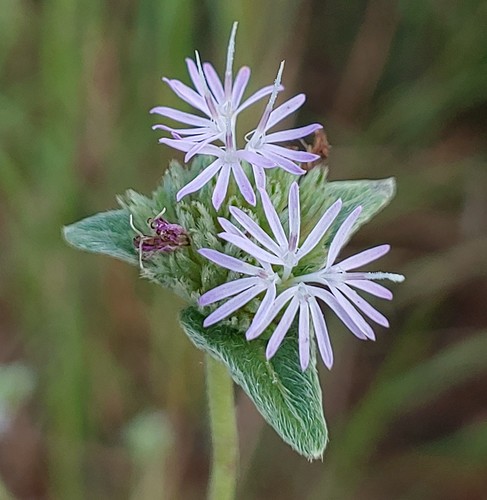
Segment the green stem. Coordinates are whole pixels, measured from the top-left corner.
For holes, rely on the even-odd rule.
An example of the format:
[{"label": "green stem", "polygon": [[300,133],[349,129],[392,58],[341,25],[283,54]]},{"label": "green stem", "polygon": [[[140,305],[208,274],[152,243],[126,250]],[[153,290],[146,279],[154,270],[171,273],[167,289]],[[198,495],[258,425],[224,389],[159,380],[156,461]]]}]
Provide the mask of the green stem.
[{"label": "green stem", "polygon": [[9,492],[4,484],[0,481],[0,499],[3,500],[14,500],[14,498]]},{"label": "green stem", "polygon": [[235,497],[238,456],[238,439],[233,387],[233,382],[224,364],[207,355],[206,360],[207,391],[209,406],[211,435],[213,449],[208,500],[231,500]]}]

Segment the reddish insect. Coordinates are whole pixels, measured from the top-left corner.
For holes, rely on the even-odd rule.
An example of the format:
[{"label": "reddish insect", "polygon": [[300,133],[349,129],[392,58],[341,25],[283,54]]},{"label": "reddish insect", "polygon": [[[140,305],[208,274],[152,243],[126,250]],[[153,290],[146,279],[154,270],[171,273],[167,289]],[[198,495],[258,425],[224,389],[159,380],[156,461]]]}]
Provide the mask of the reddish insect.
[{"label": "reddish insect", "polygon": [[148,236],[135,227],[132,214],[130,214],[130,225],[137,235],[133,240],[134,246],[138,249],[139,255],[139,264],[141,269],[143,269],[143,258],[157,252],[167,253],[174,251],[183,246],[189,245],[189,241],[187,233],[183,227],[177,224],[171,223],[162,217],[166,210],[165,207],[159,214],[154,217],[147,220],[147,224],[154,233]]}]

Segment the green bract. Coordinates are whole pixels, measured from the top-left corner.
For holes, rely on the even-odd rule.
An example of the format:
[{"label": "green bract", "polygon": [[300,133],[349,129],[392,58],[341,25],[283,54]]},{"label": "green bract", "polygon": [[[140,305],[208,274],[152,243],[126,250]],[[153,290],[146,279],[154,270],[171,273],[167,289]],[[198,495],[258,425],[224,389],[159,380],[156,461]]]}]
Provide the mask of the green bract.
[{"label": "green bract", "polygon": [[[183,227],[189,235],[190,245],[168,253],[154,253],[144,256],[142,276],[174,291],[188,302],[189,308],[182,312],[182,326],[195,345],[226,364],[235,382],[242,386],[264,417],[287,443],[309,459],[319,457],[323,452],[328,438],[321,405],[321,394],[314,361],[303,374],[299,365],[296,331],[291,332],[271,362],[265,359],[266,336],[250,342],[245,340],[245,332],[260,299],[255,300],[215,327],[206,329],[202,327],[203,310],[198,310],[197,301],[201,294],[225,282],[236,278],[235,274],[215,265],[197,253],[199,248],[210,248],[252,263],[251,257],[234,246],[219,239],[217,235],[221,230],[217,217],[231,218],[227,207],[232,205],[241,208],[265,229],[269,229],[260,204],[253,208],[245,202],[233,186],[229,186],[228,201],[217,213],[210,202],[214,183],[209,183],[198,193],[175,204],[175,194],[211,162],[209,157],[198,157],[189,168],[184,168],[176,162],[172,162],[157,189],[148,197],[130,190],[118,199],[121,209],[100,213],[66,227],[64,233],[66,240],[75,247],[92,252],[106,254],[138,266],[138,251],[133,242],[135,234],[129,223],[131,213],[135,226],[144,234],[151,235],[152,231],[146,220],[166,209],[164,218]],[[326,182],[326,169],[318,166],[300,178],[301,210],[302,217],[301,240],[305,238],[327,208],[341,197],[343,204],[342,210],[323,240],[313,251],[299,262],[298,271],[312,272],[318,270],[325,261],[328,246],[341,223],[359,204],[364,208],[354,227],[354,232],[388,204],[395,192],[394,179]],[[290,185],[296,178],[279,169],[273,169],[267,172],[267,191],[284,225],[287,224],[287,198]]]}]

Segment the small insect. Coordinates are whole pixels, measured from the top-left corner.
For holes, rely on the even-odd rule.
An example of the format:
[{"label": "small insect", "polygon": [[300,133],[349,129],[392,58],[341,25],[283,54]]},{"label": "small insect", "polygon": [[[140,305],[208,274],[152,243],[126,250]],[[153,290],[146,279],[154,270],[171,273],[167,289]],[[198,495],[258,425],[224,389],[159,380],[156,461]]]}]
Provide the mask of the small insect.
[{"label": "small insect", "polygon": [[301,166],[306,170],[310,170],[315,166],[328,158],[330,151],[331,147],[328,141],[327,136],[323,129],[319,129],[314,132],[314,136],[313,143],[310,145],[302,141],[303,145],[308,152],[319,155],[320,159],[316,160],[313,162],[309,162]]},{"label": "small insect", "polygon": [[144,255],[148,256],[153,253],[158,252],[166,253],[174,251],[180,247],[189,245],[189,241],[187,233],[183,227],[177,224],[170,223],[162,217],[166,210],[165,207],[159,214],[154,217],[147,220],[147,224],[153,231],[153,235],[147,235],[140,231],[135,225],[133,221],[133,215],[130,213],[130,226],[137,235],[133,240],[134,246],[138,249],[139,257],[139,265],[142,270]]},{"label": "small insect", "polygon": [[306,162],[301,164],[301,166],[304,170],[308,171],[328,158],[331,147],[327,139],[326,133],[321,129],[314,132],[312,145],[302,139],[294,141],[287,146],[290,149],[303,151],[319,155],[320,158],[312,162]]}]

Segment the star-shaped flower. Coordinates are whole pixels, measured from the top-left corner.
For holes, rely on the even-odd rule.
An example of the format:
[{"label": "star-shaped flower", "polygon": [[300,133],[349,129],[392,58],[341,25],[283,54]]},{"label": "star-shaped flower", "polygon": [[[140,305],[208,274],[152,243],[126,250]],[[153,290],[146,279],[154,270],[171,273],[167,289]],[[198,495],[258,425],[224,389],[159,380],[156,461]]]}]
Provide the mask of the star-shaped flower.
[{"label": "star-shaped flower", "polygon": [[[201,64],[198,53],[196,53],[196,62],[187,59],[188,70],[195,89],[191,88],[177,80],[164,79],[175,93],[182,99],[201,112],[204,116],[184,112],[168,107],[155,107],[150,111],[190,126],[191,127],[178,129],[159,124],[153,128],[166,130],[171,133],[171,138],[161,138],[160,142],[186,153],[185,163],[199,153],[216,157],[199,175],[177,193],[177,202],[187,195],[198,191],[214,177],[218,177],[212,200],[214,207],[218,210],[225,199],[230,178],[232,173],[242,195],[249,204],[255,205],[256,200],[254,190],[242,166],[242,162],[248,162],[252,168],[256,186],[262,189],[265,185],[265,169],[280,168],[299,176],[305,172],[298,164],[302,162],[310,162],[320,159],[319,155],[276,145],[276,143],[295,140],[311,134],[322,127],[319,123],[284,131],[269,133],[272,128],[303,105],[306,96],[301,94],[285,102],[273,110],[278,93],[283,89],[281,82],[283,66],[282,62],[274,84],[263,88],[244,101],[242,99],[250,77],[250,69],[246,67],[241,68],[233,81],[233,63],[237,22],[233,27],[228,47],[225,75],[222,84],[212,64],[207,63]],[[246,135],[248,139],[245,148],[239,147],[236,135],[236,120],[240,112],[270,94],[270,98],[259,123],[255,130]]]},{"label": "star-shaped flower", "polygon": [[[362,209],[360,206],[351,212],[340,226],[331,242],[323,268],[309,274],[295,275],[297,264],[316,247],[334,222],[342,207],[342,201],[338,200],[328,208],[300,246],[300,232],[301,220],[298,183],[293,183],[289,191],[288,208],[288,230],[287,234],[269,197],[264,190],[260,191],[263,207],[268,224],[272,232],[271,236],[246,214],[235,206],[229,210],[244,232],[227,219],[219,218],[224,231],[218,236],[238,247],[256,260],[261,265],[260,272],[266,273],[245,297],[245,302],[237,296],[227,302],[208,317],[205,326],[212,324],[224,318],[214,314],[223,309],[229,315],[266,290],[265,296],[246,334],[248,340],[258,337],[273,321],[281,311],[285,309],[267,345],[266,355],[268,360],[276,353],[299,310],[298,328],[300,361],[303,371],[310,363],[310,339],[314,334],[323,361],[329,369],[333,363],[333,354],[326,324],[318,302],[328,305],[353,334],[362,339],[375,339],[374,332],[361,313],[383,326],[388,326],[387,319],[357,293],[353,288],[359,289],[381,298],[391,299],[393,294],[389,290],[373,281],[383,279],[399,282],[405,278],[401,275],[388,273],[347,272],[375,260],[389,251],[389,245],[383,245],[361,252],[335,265],[335,259],[349,238]],[[227,290],[231,283],[243,282],[244,278],[220,286],[204,294],[199,301],[200,305],[206,305],[235,295]],[[223,267],[230,269],[223,259],[224,254],[218,253],[218,257],[209,259]],[[208,249],[201,249],[201,253],[207,256]],[[235,272],[244,272],[232,267]],[[208,295],[213,299],[208,302]]]},{"label": "star-shaped flower", "polygon": [[276,145],[276,143],[296,140],[307,136],[322,128],[321,124],[311,124],[306,126],[268,134],[268,131],[303,105],[306,99],[304,94],[300,94],[288,100],[273,110],[278,91],[280,87],[284,64],[284,60],[280,66],[275,82],[273,91],[259,123],[256,129],[247,135],[249,138],[245,149],[256,154],[261,160],[254,161],[253,165],[258,168],[268,168],[263,160],[271,161],[274,167],[279,167],[294,175],[301,175],[307,172],[296,163],[311,162],[320,159],[319,155],[303,151],[299,151],[286,147]]},{"label": "star-shaped flower", "polygon": [[[194,179],[178,191],[176,198],[178,202],[187,195],[200,190],[214,177],[218,177],[212,197],[213,205],[218,211],[226,196],[231,173],[232,174],[243,197],[250,205],[255,205],[256,199],[254,190],[242,166],[241,161],[244,160],[250,162],[254,161],[257,155],[250,151],[236,149],[234,139],[231,134],[227,134],[225,138],[225,147],[218,147],[212,144],[206,144],[199,149],[199,153],[210,155],[216,157],[214,161],[200,172]],[[184,151],[188,151],[193,147],[193,143],[185,140],[169,139],[165,139],[166,143],[177,149]],[[271,165],[271,161],[267,161],[267,166]]]},{"label": "star-shaped flower", "polygon": [[[161,106],[153,108],[151,112],[191,126],[191,128],[178,129],[159,124],[152,128],[157,129],[162,129],[170,132],[174,139],[181,139],[192,144],[190,148],[186,150],[185,162],[189,161],[195,154],[202,153],[201,148],[208,144],[219,140],[224,143],[225,135],[229,132],[234,133],[236,118],[241,111],[252,105],[273,91],[274,86],[270,85],[261,89],[242,102],[243,97],[249,81],[251,72],[247,66],[241,67],[233,81],[233,65],[235,46],[235,38],[238,23],[234,23],[227,50],[227,58],[224,79],[222,83],[214,67],[209,63],[200,64],[199,55],[196,51],[196,63],[188,58],[186,62],[188,70],[194,89],[175,79],[163,79],[175,93],[180,98],[204,114],[206,117],[180,111],[172,108]],[[160,142],[174,147],[174,143],[171,139],[163,138]]]}]

